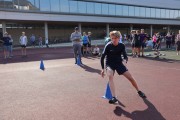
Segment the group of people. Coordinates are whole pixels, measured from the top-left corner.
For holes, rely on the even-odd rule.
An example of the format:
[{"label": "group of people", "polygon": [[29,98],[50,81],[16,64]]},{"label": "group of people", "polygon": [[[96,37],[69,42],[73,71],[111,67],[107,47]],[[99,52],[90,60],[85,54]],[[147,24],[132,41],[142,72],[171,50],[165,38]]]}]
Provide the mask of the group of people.
[{"label": "group of people", "polygon": [[178,40],[179,42],[179,38],[180,30],[179,33],[176,37],[175,33],[170,34],[170,32],[168,32],[166,36],[162,37],[164,36],[160,35],[160,33],[154,33],[154,34],[151,39],[144,31],[144,29],[139,30],[141,31],[137,30],[132,30],[130,35],[129,37],[130,43],[131,41],[132,51],[132,56],[135,57],[140,57],[140,52],[142,52],[142,57],[144,57],[144,49],[146,46],[150,47],[149,42],[151,42],[152,39],[152,50],[155,50],[156,53],[154,54],[158,55],[155,57],[159,57],[160,53],[159,51],[161,48],[161,43],[163,38],[166,42],[166,49],[170,49],[171,47],[176,45],[177,55],[179,55],[179,51],[180,47],[179,44]]},{"label": "group of people", "polygon": [[[144,32],[144,29],[139,30],[141,31],[137,30],[132,30],[130,35],[129,39],[131,43],[132,49],[132,56],[135,57],[140,57],[141,56],[144,57],[144,49],[146,45],[147,36]],[[140,55],[140,51],[142,54]]]},{"label": "group of people", "polygon": [[91,53],[93,56],[97,56],[100,55],[100,50],[98,46],[96,44],[95,46],[92,50],[91,41],[91,32],[88,32],[88,36],[85,31],[84,33],[83,31],[83,37],[79,31],[79,28],[77,27],[75,27],[75,29],[73,33],[71,34],[70,38],[72,42],[73,46],[74,56],[75,60],[75,64],[77,64],[78,57],[80,60],[81,65],[82,63],[82,59],[81,61],[82,54],[83,56]]},{"label": "group of people", "polygon": [[[30,44],[35,47],[36,45],[36,38],[34,34],[32,34],[30,38]],[[38,40],[38,42],[39,48],[43,48],[43,40],[42,36],[39,35]],[[45,38],[45,44],[48,49],[49,47],[49,42],[48,38]]]},{"label": "group of people", "polygon": [[[11,36],[11,35],[6,32],[5,32],[3,36],[2,37],[1,39],[0,37],[0,43],[3,44],[4,58],[5,59],[14,57],[13,56],[13,52],[12,54],[13,48],[13,40]],[[22,57],[27,57],[27,55],[26,48],[28,43],[28,39],[26,35],[25,36],[25,32],[22,32],[22,35],[20,36],[19,41],[21,48],[21,53]],[[32,34],[31,38],[30,36],[30,41],[33,46],[35,46],[35,36]],[[42,44],[42,38],[40,35],[39,40],[39,47],[40,47],[44,46]],[[46,38],[45,43],[47,47],[48,48],[49,48],[48,43],[48,38],[47,40]]]}]

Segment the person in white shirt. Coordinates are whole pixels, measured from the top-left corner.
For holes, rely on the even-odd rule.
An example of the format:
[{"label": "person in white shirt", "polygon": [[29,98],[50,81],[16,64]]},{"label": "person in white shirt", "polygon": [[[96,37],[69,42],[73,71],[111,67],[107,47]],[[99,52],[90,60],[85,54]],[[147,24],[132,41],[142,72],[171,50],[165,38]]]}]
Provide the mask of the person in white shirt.
[{"label": "person in white shirt", "polygon": [[47,37],[45,40],[46,47],[49,48],[48,42],[49,44],[48,39]]},{"label": "person in white shirt", "polygon": [[22,53],[22,57],[25,56],[27,56],[26,52],[27,40],[27,36],[25,36],[25,32],[22,32],[22,36],[20,38],[20,42],[21,46],[22,50],[21,48]]},{"label": "person in white shirt", "polygon": [[96,44],[95,46],[92,53],[95,57],[96,56],[100,55],[100,50],[98,46]]}]

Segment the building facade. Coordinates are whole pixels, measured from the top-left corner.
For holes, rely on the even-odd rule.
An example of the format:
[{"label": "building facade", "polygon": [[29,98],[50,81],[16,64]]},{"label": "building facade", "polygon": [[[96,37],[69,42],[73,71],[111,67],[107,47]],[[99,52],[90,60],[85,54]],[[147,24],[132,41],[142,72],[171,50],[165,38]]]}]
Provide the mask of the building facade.
[{"label": "building facade", "polygon": [[86,32],[91,31],[94,39],[103,38],[108,35],[109,31],[114,30],[120,30],[122,34],[129,34],[131,29],[145,29],[146,33],[152,36],[156,32],[160,32],[164,34],[170,31],[177,33],[180,28],[180,1],[176,0],[153,0],[149,1],[145,0],[0,0],[0,30],[3,34],[6,31],[12,35],[15,40],[17,44],[22,31],[25,31],[29,38],[31,34],[35,34],[37,37],[40,36],[53,40],[57,40],[60,42],[69,41],[69,37],[73,30],[75,26],[79,26],[81,32]]}]

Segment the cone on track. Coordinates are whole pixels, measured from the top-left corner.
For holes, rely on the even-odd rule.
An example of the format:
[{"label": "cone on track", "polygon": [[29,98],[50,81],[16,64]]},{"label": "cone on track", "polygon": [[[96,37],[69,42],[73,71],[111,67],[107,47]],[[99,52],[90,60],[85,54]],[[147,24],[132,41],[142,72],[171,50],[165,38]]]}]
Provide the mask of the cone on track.
[{"label": "cone on track", "polygon": [[40,69],[44,71],[45,69],[44,65],[43,60],[41,60],[40,65]]},{"label": "cone on track", "polygon": [[103,97],[103,98],[111,100],[109,99],[112,99],[112,95],[111,90],[109,84],[108,82],[105,94]]},{"label": "cone on track", "polygon": [[81,62],[78,54],[77,59],[77,65],[81,65]]}]

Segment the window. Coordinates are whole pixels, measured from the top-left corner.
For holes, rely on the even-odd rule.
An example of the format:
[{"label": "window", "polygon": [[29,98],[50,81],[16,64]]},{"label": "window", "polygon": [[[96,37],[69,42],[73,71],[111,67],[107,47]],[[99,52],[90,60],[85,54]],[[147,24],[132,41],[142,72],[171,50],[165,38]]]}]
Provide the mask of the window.
[{"label": "window", "polygon": [[102,14],[107,15],[108,15],[108,11],[109,7],[108,9],[108,4],[102,4]]},{"label": "window", "polygon": [[170,11],[168,10],[166,10],[166,18],[170,18]]},{"label": "window", "polygon": [[151,12],[150,8],[146,8],[146,17],[151,17]]},{"label": "window", "polygon": [[161,18],[166,18],[166,10],[165,9],[161,9]]},{"label": "window", "polygon": [[43,11],[50,11],[50,1],[48,0],[40,0],[40,10]]},{"label": "window", "polygon": [[156,9],[156,18],[160,18],[161,14],[161,13],[160,9]]},{"label": "window", "polygon": [[174,10],[170,10],[170,18],[174,18]]},{"label": "window", "polygon": [[135,7],[135,16],[138,17],[140,16],[140,7]]},{"label": "window", "polygon": [[178,16],[178,12],[180,11],[176,10],[174,12],[174,18],[177,19],[179,15]]},{"label": "window", "polygon": [[77,9],[78,4],[77,6],[77,1],[69,1],[70,11],[72,13],[77,13],[78,11],[78,7]]},{"label": "window", "polygon": [[60,11],[63,12],[69,12],[69,1],[65,0],[60,0]]},{"label": "window", "polygon": [[122,14],[122,5],[116,5],[116,15],[121,16]]},{"label": "window", "polygon": [[82,1],[78,2],[78,12],[81,13],[86,13],[87,9],[86,11],[86,2],[80,2]]},{"label": "window", "polygon": [[51,7],[51,11],[55,12],[59,12],[60,10],[60,1],[58,0],[52,0],[54,1],[50,0],[51,4],[50,3]]},{"label": "window", "polygon": [[109,15],[115,15],[116,14],[115,11],[116,13],[115,5],[111,4],[109,4]]},{"label": "window", "polygon": [[[4,2],[1,2],[2,0],[0,2],[0,8],[13,9],[13,1],[11,0],[4,0]],[[3,5],[3,3],[4,3],[4,4]]]},{"label": "window", "polygon": [[156,17],[156,12],[155,8],[151,8],[151,17],[155,17],[154,18]]},{"label": "window", "polygon": [[123,16],[128,16],[129,15],[128,12],[129,14],[128,6],[123,6]]},{"label": "window", "polygon": [[90,2],[87,2],[87,13],[92,14],[94,14],[94,3]]},{"label": "window", "polygon": [[35,7],[39,9],[40,9],[40,2],[39,4],[40,1],[39,0],[35,0]]},{"label": "window", "polygon": [[135,8],[133,6],[129,6],[129,16],[134,16],[135,14]]},{"label": "window", "polygon": [[146,11],[144,7],[140,7],[140,15],[141,17],[145,17],[146,15]]},{"label": "window", "polygon": [[102,13],[101,9],[102,11],[102,7],[100,3],[95,3],[95,14],[101,14]]}]

